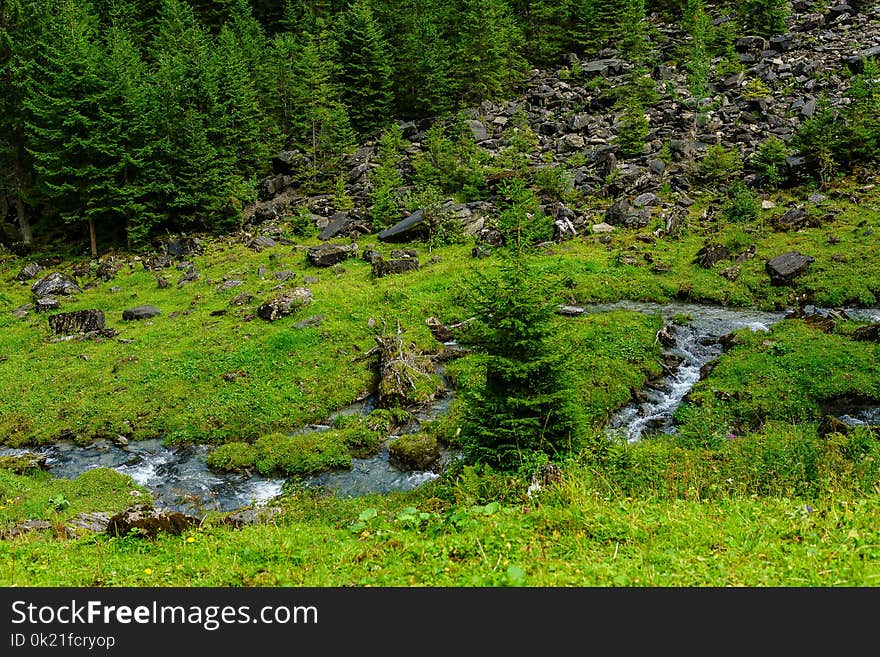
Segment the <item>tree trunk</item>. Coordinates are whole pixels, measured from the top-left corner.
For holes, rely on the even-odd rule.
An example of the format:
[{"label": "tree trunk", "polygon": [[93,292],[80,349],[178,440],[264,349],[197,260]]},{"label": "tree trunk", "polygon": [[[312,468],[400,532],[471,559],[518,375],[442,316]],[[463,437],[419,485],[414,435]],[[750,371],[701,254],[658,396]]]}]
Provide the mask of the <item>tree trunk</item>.
[{"label": "tree trunk", "polygon": [[27,217],[25,211],[25,206],[23,201],[21,198],[17,198],[15,202],[17,216],[22,242],[26,245],[30,245],[32,241],[32,231]]},{"label": "tree trunk", "polygon": [[88,221],[90,244],[91,253],[92,257],[97,257],[98,254],[96,240],[96,235],[94,221],[91,217]]}]

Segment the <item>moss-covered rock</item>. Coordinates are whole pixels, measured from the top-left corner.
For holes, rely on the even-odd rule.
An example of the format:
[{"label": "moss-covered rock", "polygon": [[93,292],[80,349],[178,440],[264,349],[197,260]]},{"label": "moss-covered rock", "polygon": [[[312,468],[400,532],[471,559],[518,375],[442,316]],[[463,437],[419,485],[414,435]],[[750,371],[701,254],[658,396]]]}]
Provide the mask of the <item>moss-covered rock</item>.
[{"label": "moss-covered rock", "polygon": [[252,470],[255,466],[258,454],[252,445],[242,442],[231,442],[218,447],[207,456],[207,464],[211,469],[222,472],[244,472]]},{"label": "moss-covered rock", "polygon": [[428,470],[440,459],[440,447],[436,438],[423,432],[414,434],[405,434],[389,445],[389,460],[395,466],[405,470]]},{"label": "moss-covered rock", "polygon": [[288,435],[279,433],[271,434],[258,439],[254,445],[257,455],[255,466],[257,471],[264,475],[276,474],[297,475],[307,475],[340,468],[347,468],[351,466],[351,456],[344,441],[337,432],[311,432],[307,433]]},{"label": "moss-covered rock", "polygon": [[24,474],[29,471],[38,470],[44,470],[48,469],[46,463],[47,455],[28,452],[21,454],[0,456],[0,469],[8,470],[17,474]]}]

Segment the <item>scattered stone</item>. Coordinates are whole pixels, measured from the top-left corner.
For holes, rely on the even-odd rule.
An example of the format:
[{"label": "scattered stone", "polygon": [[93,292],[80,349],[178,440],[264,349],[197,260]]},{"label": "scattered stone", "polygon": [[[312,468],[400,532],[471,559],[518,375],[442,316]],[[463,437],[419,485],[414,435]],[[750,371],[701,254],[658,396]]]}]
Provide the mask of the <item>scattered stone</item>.
[{"label": "scattered stone", "polygon": [[367,262],[372,263],[378,260],[382,260],[382,255],[378,250],[374,249],[365,249],[362,254],[362,259]]},{"label": "scattered stone", "polygon": [[125,321],[142,320],[151,318],[156,316],[161,315],[161,311],[153,305],[142,305],[124,310],[122,314],[122,320]]},{"label": "scattered stone", "polygon": [[396,259],[387,261],[381,259],[373,262],[371,267],[372,275],[377,278],[386,276],[392,274],[398,274],[419,270],[419,262],[417,258],[409,257],[407,258]]},{"label": "scattered stone", "polygon": [[592,225],[592,233],[597,234],[610,233],[614,231],[616,227],[604,222],[603,222]]},{"label": "scattered stone", "polygon": [[85,535],[95,533],[103,533],[107,531],[111,515],[106,512],[85,512],[78,514],[66,522],[63,529],[67,538],[73,539]]},{"label": "scattered stone", "polygon": [[422,210],[417,210],[408,217],[394,225],[380,232],[377,236],[378,240],[386,242],[402,242],[413,241],[419,239],[426,239],[430,233],[430,227],[427,218]]},{"label": "scattered stone", "polygon": [[324,316],[322,315],[316,315],[297,322],[293,324],[293,328],[298,329],[302,329],[306,328],[319,326],[323,322]]},{"label": "scattered stone", "polygon": [[244,370],[236,370],[223,373],[221,376],[223,380],[229,382],[233,382],[240,378],[244,378],[247,377],[247,372]]},{"label": "scattered stone", "polygon": [[27,533],[35,531],[44,531],[53,529],[54,525],[51,521],[39,519],[30,519],[18,523],[10,529],[4,531],[0,534],[0,538],[7,539],[15,538]]},{"label": "scattered stone", "polygon": [[261,318],[270,322],[275,320],[292,314],[311,303],[313,296],[311,289],[300,287],[295,288],[295,289],[262,304],[257,311],[257,315]]},{"label": "scattered stone", "polygon": [[818,436],[824,438],[835,433],[845,435],[849,433],[852,428],[846,422],[830,414],[826,414],[822,418],[817,429]]},{"label": "scattered stone", "polygon": [[234,279],[226,281],[217,287],[218,291],[225,291],[239,286],[243,284],[243,281]]},{"label": "scattered stone", "polygon": [[179,535],[188,529],[200,524],[200,519],[178,512],[156,509],[149,505],[137,504],[111,517],[108,522],[107,533],[112,536],[121,537],[136,535],[143,538],[154,539],[162,532]]},{"label": "scattered stone", "polygon": [[34,283],[31,289],[34,299],[39,299],[47,296],[64,295],[70,295],[83,292],[82,290],[72,279],[65,275],[57,272],[54,272]]},{"label": "scattered stone", "polygon": [[60,309],[60,302],[53,296],[48,296],[36,300],[34,307],[35,312],[40,313]]},{"label": "scattered stone", "polygon": [[166,289],[169,285],[169,280],[165,277],[160,275],[156,277],[157,285],[158,289]]},{"label": "scattered stone", "polygon": [[253,295],[247,292],[241,292],[231,299],[230,303],[231,305],[240,306],[244,305],[250,302],[254,297]]},{"label": "scattered stone", "polygon": [[740,265],[733,265],[720,271],[719,274],[723,277],[732,282],[734,282],[738,279],[740,272]]},{"label": "scattered stone", "polygon": [[251,507],[234,511],[224,516],[220,519],[220,524],[236,529],[257,524],[266,524],[282,514],[282,508],[274,506],[272,507]]},{"label": "scattered stone", "polygon": [[248,247],[258,252],[259,252],[266,248],[271,248],[277,246],[277,242],[269,236],[261,235],[253,239],[248,243]]},{"label": "scattered stone", "polygon": [[706,269],[710,269],[720,261],[729,259],[731,255],[729,249],[724,245],[717,243],[708,243],[701,248],[696,255],[693,263],[698,265]]},{"label": "scattered stone", "polygon": [[314,246],[309,248],[307,254],[308,261],[314,266],[319,267],[330,267],[357,255],[358,248],[356,243],[346,244],[347,245],[331,244],[325,244]]},{"label": "scattered stone", "polygon": [[880,342],[880,324],[875,323],[867,325],[861,326],[855,329],[850,335],[850,339],[857,341]]},{"label": "scattered stone", "polygon": [[24,266],[16,277],[16,279],[23,282],[34,278],[42,271],[42,267],[37,262],[31,262]]},{"label": "scattered stone", "polygon": [[12,311],[12,316],[17,319],[21,319],[27,316],[30,310],[34,308],[33,304],[28,303],[21,306]]},{"label": "scattered stone", "polygon": [[779,231],[794,230],[798,230],[808,227],[813,227],[817,224],[810,218],[808,212],[801,208],[795,207],[789,209],[783,214],[775,219],[773,223],[774,228]]},{"label": "scattered stone", "polygon": [[777,286],[790,284],[794,279],[804,273],[808,268],[810,264],[814,261],[813,257],[804,255],[796,251],[792,251],[780,255],[773,258],[767,262],[765,268],[770,277],[771,284]]},{"label": "scattered stone", "polygon": [[57,314],[48,317],[48,324],[53,333],[61,335],[67,335],[79,333],[86,333],[94,331],[100,331],[105,328],[105,315],[103,311],[95,309],[89,309]]}]

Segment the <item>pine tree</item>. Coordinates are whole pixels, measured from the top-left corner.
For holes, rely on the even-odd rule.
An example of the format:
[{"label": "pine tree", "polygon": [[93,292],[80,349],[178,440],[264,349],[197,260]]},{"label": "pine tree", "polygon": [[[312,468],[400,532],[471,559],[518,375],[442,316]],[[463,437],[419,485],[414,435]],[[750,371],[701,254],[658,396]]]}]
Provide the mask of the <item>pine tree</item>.
[{"label": "pine tree", "polygon": [[233,158],[236,172],[246,179],[262,173],[266,166],[269,150],[264,140],[263,117],[247,64],[239,47],[239,42],[232,30],[224,26],[218,36],[214,65],[219,70],[218,91],[218,108],[222,122],[218,133],[219,139],[217,147]]},{"label": "pine tree", "polygon": [[466,102],[477,102],[500,97],[524,71],[525,61],[522,56],[522,34],[504,0],[464,0],[459,23],[459,39],[454,50],[455,80],[459,96]]},{"label": "pine tree", "polygon": [[477,352],[485,369],[483,384],[466,393],[462,416],[461,433],[465,455],[472,461],[485,463],[506,470],[535,465],[537,461],[562,455],[580,446],[582,423],[568,376],[566,356],[553,341],[558,284],[540,275],[528,259],[521,236],[529,231],[530,215],[523,184],[521,180],[511,184],[509,191],[510,205],[504,211],[506,223],[515,227],[513,240],[497,275],[475,274],[470,283],[468,301],[475,318],[461,341]]},{"label": "pine tree", "polygon": [[151,47],[155,66],[148,92],[150,148],[146,155],[149,172],[150,214],[155,224],[166,222],[172,227],[194,229],[212,229],[226,224],[234,212],[234,190],[242,186],[235,168],[235,154],[230,149],[218,148],[214,144],[222,144],[226,119],[220,99],[219,82],[220,74],[212,54],[213,44],[188,6],[179,0],[165,0],[159,26]]},{"label": "pine tree", "polygon": [[0,195],[3,199],[2,207],[15,210],[22,242],[29,245],[32,240],[30,216],[39,199],[36,195],[31,157],[25,148],[26,118],[25,100],[28,93],[29,70],[36,55],[38,38],[48,17],[45,6],[41,10],[32,3],[17,0],[8,0],[0,6],[0,85],[4,90],[0,97]]},{"label": "pine tree", "polygon": [[392,69],[387,45],[377,25],[367,0],[357,0],[337,20],[335,33],[339,57],[337,78],[353,129],[362,136],[372,135],[389,119],[393,102],[392,81]]},{"label": "pine tree", "polygon": [[108,210],[102,203],[101,194],[118,163],[116,147],[112,136],[106,134],[105,109],[111,102],[110,85],[100,68],[104,56],[100,47],[96,17],[73,0],[62,0],[53,19],[39,41],[41,54],[32,67],[28,83],[28,94],[24,104],[26,111],[26,140],[28,151],[32,157],[39,187],[43,195],[53,203],[62,218],[67,221],[87,221],[89,229],[91,253],[97,255],[95,220],[105,217]]},{"label": "pine tree", "polygon": [[335,169],[341,161],[341,157],[355,142],[346,109],[340,98],[340,92],[334,81],[334,68],[332,59],[323,55],[321,41],[316,37],[310,37],[302,44],[289,35],[278,35],[274,42],[274,53],[279,65],[279,93],[282,123],[285,129],[287,145],[308,154],[312,162],[311,182],[316,182],[320,172],[323,180],[329,180],[336,173]]}]

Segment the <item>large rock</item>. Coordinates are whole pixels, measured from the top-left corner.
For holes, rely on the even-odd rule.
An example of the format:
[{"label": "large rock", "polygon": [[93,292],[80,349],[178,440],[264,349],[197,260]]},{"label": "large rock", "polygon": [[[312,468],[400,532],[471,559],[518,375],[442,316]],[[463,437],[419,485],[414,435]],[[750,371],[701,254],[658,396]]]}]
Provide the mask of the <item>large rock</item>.
[{"label": "large rock", "polygon": [[626,198],[621,198],[614,202],[610,208],[605,212],[605,223],[615,226],[620,226],[632,229],[644,228],[650,222],[651,214],[650,208],[646,207],[635,208]]},{"label": "large rock", "polygon": [[731,255],[729,249],[724,245],[716,243],[707,243],[698,252],[692,262],[704,268],[709,269],[722,260],[727,260]]},{"label": "large rock", "polygon": [[308,158],[299,151],[294,150],[292,151],[283,151],[277,154],[273,157],[271,162],[273,171],[276,175],[283,174],[292,174],[304,165],[308,163]]},{"label": "large rock", "polygon": [[42,271],[42,267],[37,262],[31,262],[24,266],[16,277],[17,280],[22,281],[26,281],[34,278]]},{"label": "large rock", "polygon": [[148,319],[160,315],[161,311],[153,305],[142,305],[123,310],[122,317],[123,321],[128,321]]},{"label": "large rock", "polygon": [[373,260],[371,267],[373,276],[378,277],[383,277],[390,274],[397,274],[419,270],[419,262],[417,258],[400,258],[402,259],[384,260]]},{"label": "large rock", "polygon": [[46,296],[65,295],[70,295],[82,292],[82,289],[70,278],[58,272],[54,272],[37,281],[31,288],[35,300]]},{"label": "large rock", "polygon": [[94,533],[101,533],[106,532],[110,521],[111,513],[100,512],[83,512],[78,514],[66,522],[64,526],[64,531],[66,536],[71,539]]},{"label": "large rock", "polygon": [[771,285],[785,285],[789,284],[796,278],[805,272],[814,259],[813,257],[804,255],[796,251],[792,251],[780,255],[773,258],[767,262],[765,268],[770,277]]},{"label": "large rock", "polygon": [[48,324],[53,333],[63,335],[69,335],[79,333],[85,333],[102,330],[105,326],[105,315],[103,311],[95,309],[89,309],[56,314],[48,317]]},{"label": "large rock", "polygon": [[357,256],[358,246],[354,243],[342,245],[338,244],[322,244],[308,248],[307,257],[308,261],[314,266],[319,267],[328,267],[339,263],[349,258]]},{"label": "large rock", "polygon": [[387,229],[380,232],[377,237],[380,241],[391,242],[404,242],[427,238],[430,233],[430,226],[426,216],[422,210],[415,210],[410,216]]},{"label": "large rock", "polygon": [[112,536],[125,537],[134,534],[143,538],[155,538],[162,532],[179,535],[191,527],[199,525],[200,519],[178,512],[156,509],[148,505],[138,504],[110,517],[107,527],[107,533]]},{"label": "large rock", "polygon": [[404,434],[389,445],[389,463],[403,470],[428,470],[438,461],[441,455],[439,445],[435,437],[424,433]]},{"label": "large rock", "polygon": [[20,454],[13,454],[0,456],[0,469],[8,470],[18,474],[24,474],[34,470],[48,470],[47,455],[33,452],[25,452]]},{"label": "large rock", "polygon": [[257,311],[258,316],[263,319],[270,322],[280,318],[293,314],[299,309],[311,303],[313,296],[312,292],[308,288],[300,287],[295,288],[295,289],[262,304]]}]

